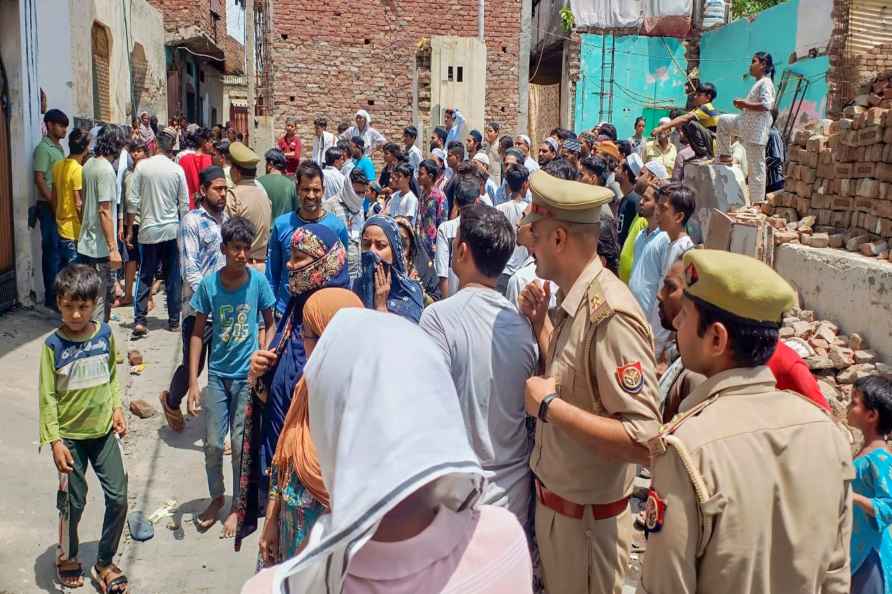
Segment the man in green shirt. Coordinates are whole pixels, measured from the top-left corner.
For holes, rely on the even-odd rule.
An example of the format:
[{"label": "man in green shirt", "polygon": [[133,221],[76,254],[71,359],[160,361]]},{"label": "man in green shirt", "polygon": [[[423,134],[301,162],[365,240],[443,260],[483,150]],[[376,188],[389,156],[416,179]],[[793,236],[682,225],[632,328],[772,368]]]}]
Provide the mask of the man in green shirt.
[{"label": "man in green shirt", "polygon": [[37,198],[35,214],[31,219],[39,221],[41,230],[42,272],[45,293],[44,302],[47,307],[56,309],[56,299],[53,291],[54,281],[59,264],[57,244],[58,236],[55,218],[55,210],[52,198],[52,169],[56,162],[63,160],[65,156],[59,141],[65,137],[69,123],[68,117],[59,109],[50,109],[44,116],[46,134],[34,149],[33,156],[33,172]]},{"label": "man in green shirt", "polygon": [[96,303],[94,317],[97,321],[108,322],[114,297],[114,285],[111,272],[121,267],[122,260],[118,248],[116,227],[117,219],[116,207],[117,189],[117,176],[111,162],[120,152],[127,140],[118,127],[107,125],[100,129],[94,149],[95,156],[83,166],[83,206],[81,228],[77,246],[79,262],[89,265],[98,273],[102,281],[102,288]]},{"label": "man in green shirt", "polygon": [[264,187],[271,203],[271,223],[281,214],[294,212],[298,210],[298,201],[295,183],[294,179],[285,175],[287,163],[284,153],[280,149],[273,148],[265,153],[266,169],[266,174],[256,179]]}]

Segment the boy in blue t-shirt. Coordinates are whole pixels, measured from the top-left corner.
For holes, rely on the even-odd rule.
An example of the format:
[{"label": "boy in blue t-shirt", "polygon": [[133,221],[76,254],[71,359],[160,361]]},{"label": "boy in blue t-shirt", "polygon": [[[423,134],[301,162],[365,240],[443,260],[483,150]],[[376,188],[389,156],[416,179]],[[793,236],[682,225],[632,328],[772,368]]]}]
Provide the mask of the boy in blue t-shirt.
[{"label": "boy in blue t-shirt", "polygon": [[247,379],[252,353],[261,346],[257,337],[262,337],[258,323],[258,311],[262,315],[266,328],[272,329],[275,297],[264,275],[247,266],[250,250],[256,233],[253,225],[244,217],[232,217],[221,228],[221,249],[227,261],[222,269],[203,278],[192,298],[191,305],[195,311],[195,321],[191,341],[189,368],[190,385],[187,406],[189,414],[195,416],[201,408],[198,373],[204,327],[210,316],[213,325],[208,368],[208,384],[205,398],[206,414],[205,461],[211,503],[199,516],[198,525],[203,530],[213,525],[224,503],[223,453],[227,430],[231,436],[231,457],[233,468],[233,504],[223,526],[223,538],[234,537],[237,521],[235,508],[239,495],[239,468],[244,429],[245,410],[250,396],[250,385]]}]

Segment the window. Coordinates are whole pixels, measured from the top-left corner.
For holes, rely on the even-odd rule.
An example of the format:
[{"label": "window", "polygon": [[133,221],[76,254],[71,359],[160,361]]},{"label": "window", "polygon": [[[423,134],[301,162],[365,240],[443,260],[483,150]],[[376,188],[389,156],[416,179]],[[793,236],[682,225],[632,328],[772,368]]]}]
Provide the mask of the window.
[{"label": "window", "polygon": [[111,41],[108,29],[98,22],[94,22],[91,31],[93,110],[93,118],[99,121],[108,122],[112,119],[110,93],[110,69]]}]

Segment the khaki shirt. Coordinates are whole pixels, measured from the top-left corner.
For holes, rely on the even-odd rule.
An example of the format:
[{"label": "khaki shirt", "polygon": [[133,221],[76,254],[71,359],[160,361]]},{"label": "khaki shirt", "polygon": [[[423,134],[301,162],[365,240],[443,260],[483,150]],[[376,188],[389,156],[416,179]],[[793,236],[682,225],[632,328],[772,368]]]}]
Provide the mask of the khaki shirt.
[{"label": "khaki shirt", "polygon": [[851,481],[854,476],[848,436],[826,413],[804,398],[775,389],[776,379],[767,367],[731,369],[711,377],[682,402],[679,415],[651,442],[653,490],[666,505],[661,528],[649,534],[639,593],[653,594],[740,592],[751,594],[813,593],[832,594],[849,593],[849,552],[851,528]]},{"label": "khaki shirt", "polygon": [[[588,412],[620,420],[633,441],[644,444],[659,431],[659,418],[653,340],[651,330],[635,298],[622,282],[595,259],[586,267],[556,309],[555,324],[546,358],[546,375],[556,379],[558,397]],[[631,493],[636,465],[607,457],[571,436],[568,432],[550,423],[537,423],[535,445],[530,464],[533,471],[546,488],[570,501],[581,504],[605,504],[622,499]],[[627,389],[623,387],[619,370],[625,366],[640,368],[639,381]]]},{"label": "khaki shirt", "polygon": [[265,261],[271,225],[271,203],[266,192],[260,184],[253,179],[242,179],[235,186],[232,194],[228,195],[225,211],[230,217],[239,216],[246,218],[254,225],[256,233],[255,239],[251,246],[250,258]]}]

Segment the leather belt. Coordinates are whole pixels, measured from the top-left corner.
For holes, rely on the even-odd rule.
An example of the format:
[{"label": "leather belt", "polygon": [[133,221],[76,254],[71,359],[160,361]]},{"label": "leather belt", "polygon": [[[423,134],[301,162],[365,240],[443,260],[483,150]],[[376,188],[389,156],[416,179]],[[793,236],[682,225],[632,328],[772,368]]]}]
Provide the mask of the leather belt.
[{"label": "leather belt", "polygon": [[583,519],[586,507],[591,509],[594,520],[602,520],[618,516],[628,507],[629,497],[606,504],[590,504],[584,505],[569,501],[546,489],[537,479],[536,488],[538,500],[543,505],[562,515],[576,519]]}]

